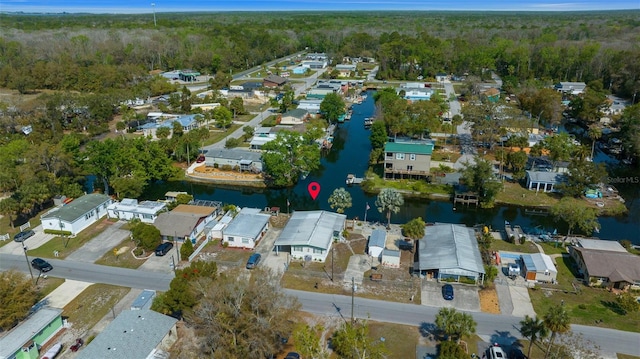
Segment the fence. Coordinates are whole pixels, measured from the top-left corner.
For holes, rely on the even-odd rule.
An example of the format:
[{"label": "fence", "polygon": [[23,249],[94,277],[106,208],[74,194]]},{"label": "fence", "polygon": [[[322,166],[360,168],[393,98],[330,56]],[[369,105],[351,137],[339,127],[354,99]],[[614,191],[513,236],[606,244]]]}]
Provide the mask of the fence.
[{"label": "fence", "polygon": [[0,241],[4,241],[10,238],[10,235],[7,233],[8,234],[0,235]]},{"label": "fence", "polygon": [[211,239],[207,238],[194,250],[194,252],[189,256],[188,261],[191,262],[209,242],[210,240]]}]

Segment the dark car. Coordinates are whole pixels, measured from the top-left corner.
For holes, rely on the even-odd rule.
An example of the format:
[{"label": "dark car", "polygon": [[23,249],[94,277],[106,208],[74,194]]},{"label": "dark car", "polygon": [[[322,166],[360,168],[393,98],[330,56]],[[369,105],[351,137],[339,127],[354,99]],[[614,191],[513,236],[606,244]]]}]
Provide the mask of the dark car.
[{"label": "dark car", "polygon": [[248,260],[246,266],[247,269],[252,269],[256,267],[259,263],[261,259],[261,255],[259,253],[255,253],[251,255]]},{"label": "dark car", "polygon": [[454,298],[454,290],[452,285],[450,284],[445,284],[442,288],[442,294],[444,299],[447,300],[453,300]]},{"label": "dark car", "polygon": [[285,359],[301,359],[301,355],[296,352],[290,352],[286,355]]},{"label": "dark car", "polygon": [[31,261],[31,265],[33,268],[42,272],[47,272],[52,270],[54,268],[48,262],[40,258],[35,258]]},{"label": "dark car", "polygon": [[35,235],[35,232],[32,230],[26,230],[28,231],[24,231],[17,233],[14,237],[14,241],[18,242],[22,242],[31,237]]},{"label": "dark car", "polygon": [[173,243],[169,242],[163,242],[165,243],[161,243],[155,250],[155,255],[158,256],[163,256],[167,254],[173,247]]}]

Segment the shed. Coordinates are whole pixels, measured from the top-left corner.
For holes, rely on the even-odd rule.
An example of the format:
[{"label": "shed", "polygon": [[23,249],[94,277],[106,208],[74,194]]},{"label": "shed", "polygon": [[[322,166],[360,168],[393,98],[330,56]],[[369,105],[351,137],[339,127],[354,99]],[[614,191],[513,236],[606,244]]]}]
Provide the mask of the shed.
[{"label": "shed", "polygon": [[385,248],[386,238],[386,231],[378,229],[372,231],[372,233],[369,238],[368,247],[368,254],[373,257],[379,258]]},{"label": "shed", "polygon": [[400,251],[398,250],[384,249],[382,252],[382,265],[386,267],[397,268],[401,267],[400,266]]},{"label": "shed", "polygon": [[156,294],[156,291],[152,290],[143,290],[141,294],[135,299],[131,306],[130,310],[137,310],[150,309]]},{"label": "shed", "polygon": [[521,256],[524,267],[524,275],[527,280],[542,282],[555,282],[557,275],[557,270],[550,256],[542,253],[535,253],[531,254],[524,254]]}]

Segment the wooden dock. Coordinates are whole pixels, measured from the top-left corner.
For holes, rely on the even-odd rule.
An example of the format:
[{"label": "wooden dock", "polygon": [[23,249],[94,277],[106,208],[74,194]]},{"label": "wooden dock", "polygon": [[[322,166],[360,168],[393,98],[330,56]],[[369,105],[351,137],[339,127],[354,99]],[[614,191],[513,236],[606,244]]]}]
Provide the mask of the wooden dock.
[{"label": "wooden dock", "polygon": [[454,206],[459,203],[465,205],[474,205],[477,207],[479,204],[479,197],[476,193],[470,192],[456,192],[454,196]]}]

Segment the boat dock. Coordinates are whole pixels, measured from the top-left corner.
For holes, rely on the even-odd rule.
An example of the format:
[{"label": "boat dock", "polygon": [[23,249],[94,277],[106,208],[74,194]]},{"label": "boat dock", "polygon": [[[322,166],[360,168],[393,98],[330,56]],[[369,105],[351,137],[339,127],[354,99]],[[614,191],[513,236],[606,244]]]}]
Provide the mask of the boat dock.
[{"label": "boat dock", "polygon": [[476,193],[468,192],[456,192],[454,196],[454,208],[457,203],[460,203],[467,206],[471,204],[475,205],[477,207],[479,204],[479,198],[477,194]]},{"label": "boat dock", "polygon": [[507,236],[507,240],[513,238],[515,243],[519,243],[519,239],[525,236],[525,234],[521,227],[518,225],[511,226],[510,224],[506,223],[505,224],[505,231]]},{"label": "boat dock", "polygon": [[364,180],[364,178],[359,178],[352,174],[348,174],[347,176],[346,183],[348,185],[359,184],[363,182]]}]

